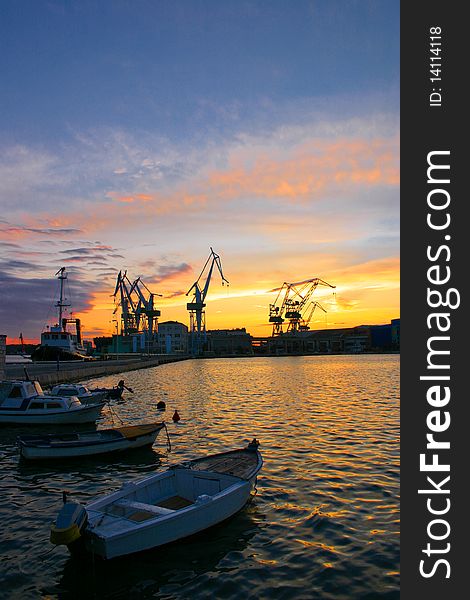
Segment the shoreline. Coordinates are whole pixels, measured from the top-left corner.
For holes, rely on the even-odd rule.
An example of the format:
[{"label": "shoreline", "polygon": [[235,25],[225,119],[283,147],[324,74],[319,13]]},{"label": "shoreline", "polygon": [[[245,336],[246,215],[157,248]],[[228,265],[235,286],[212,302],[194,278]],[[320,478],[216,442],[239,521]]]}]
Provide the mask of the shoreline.
[{"label": "shoreline", "polygon": [[177,356],[169,357],[161,356],[145,357],[90,362],[66,361],[59,363],[59,369],[56,362],[49,362],[9,363],[5,364],[5,378],[11,380],[17,379],[24,380],[28,378],[36,380],[42,385],[51,386],[61,383],[65,383],[109,375],[158,366],[164,364],[190,359],[187,355],[183,357]]},{"label": "shoreline", "polygon": [[70,361],[62,361],[57,369],[57,363],[53,361],[35,362],[6,362],[5,367],[5,380],[23,380],[28,378],[36,380],[42,385],[46,386],[83,380],[98,377],[105,376],[143,369],[185,360],[218,359],[275,358],[297,357],[362,356],[399,355],[400,351],[386,351],[388,352],[338,353],[325,353],[257,354],[228,354],[208,355],[198,357],[161,355],[157,356],[108,360],[90,362]]}]

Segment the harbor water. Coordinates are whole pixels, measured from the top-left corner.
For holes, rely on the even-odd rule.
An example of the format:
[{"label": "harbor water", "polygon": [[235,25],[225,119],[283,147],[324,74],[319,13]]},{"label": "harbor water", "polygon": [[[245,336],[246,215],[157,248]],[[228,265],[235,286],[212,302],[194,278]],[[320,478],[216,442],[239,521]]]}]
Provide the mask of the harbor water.
[{"label": "harbor water", "polygon": [[[374,600],[399,598],[399,355],[354,355],[191,360],[125,373],[125,383],[135,391],[105,409],[98,426],[119,425],[118,417],[127,424],[166,419],[173,449],[168,453],[163,431],[153,447],[105,458],[80,458],[67,462],[39,464],[20,461],[15,436],[39,429],[0,425],[1,481],[1,597],[28,599],[137,599],[141,598],[180,599],[262,599]],[[120,487],[125,481],[146,476],[183,460],[243,446],[256,436],[265,463],[258,478],[257,493],[244,510],[222,524],[190,538],[165,547],[110,561],[72,559],[64,547],[52,547],[49,542],[49,528],[62,504],[61,490],[69,490],[71,499],[83,503]],[[116,385],[119,375],[90,381],[93,386]],[[182,419],[176,424],[170,419],[176,409]],[[163,399],[167,408],[163,413],[155,407]]]}]

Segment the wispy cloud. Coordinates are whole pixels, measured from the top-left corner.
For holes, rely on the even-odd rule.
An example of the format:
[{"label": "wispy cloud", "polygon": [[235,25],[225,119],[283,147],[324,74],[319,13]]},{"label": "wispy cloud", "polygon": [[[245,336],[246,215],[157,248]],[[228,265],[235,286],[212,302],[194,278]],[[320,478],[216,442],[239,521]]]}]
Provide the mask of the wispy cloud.
[{"label": "wispy cloud", "polygon": [[[21,331],[29,337],[38,337],[42,328],[46,324],[48,319],[55,316],[52,301],[57,283],[52,278],[41,278],[14,276],[0,271],[0,286],[2,290],[2,301],[0,305],[0,322],[8,324],[8,331],[10,335],[15,336]],[[91,301],[94,285],[93,283],[82,279],[69,279],[70,295],[73,302],[73,312],[79,312],[91,309],[92,305]],[[23,270],[10,263],[10,268],[15,268],[16,271]]]},{"label": "wispy cloud", "polygon": [[14,238],[23,238],[27,237],[31,234],[40,235],[59,235],[76,234],[81,232],[81,229],[71,228],[49,227],[44,228],[38,227],[30,227],[18,225],[12,225],[8,226],[0,227],[0,233],[6,236],[10,236]]},{"label": "wispy cloud", "polygon": [[[318,276],[337,285],[352,282],[340,305],[351,314],[361,309],[362,298],[373,282],[383,290],[396,290],[398,243],[398,139],[396,121],[365,118],[347,121],[304,123],[304,127],[284,125],[268,132],[244,134],[199,148],[172,145],[166,140],[107,131],[74,135],[73,144],[61,155],[44,161],[32,181],[42,201],[26,215],[7,209],[0,231],[6,242],[2,247],[9,264],[6,272],[10,277],[28,272],[24,263],[30,260],[30,274],[45,276],[66,264],[78,281],[89,281],[88,316],[99,313],[97,306],[108,306],[114,274],[123,268],[141,275],[152,290],[164,295],[162,303],[167,306],[185,306],[185,294],[202,264],[210,244],[223,254],[224,270],[232,284],[233,299],[248,297],[286,281]],[[40,182],[50,169],[57,169],[53,198],[49,198]],[[391,271],[381,274],[378,262],[368,272],[367,261],[381,260],[392,259]],[[351,282],[356,265],[361,281]],[[213,300],[223,296],[212,290]],[[15,272],[14,261],[23,262]],[[56,201],[63,194],[59,209]]]},{"label": "wispy cloud", "polygon": [[[249,217],[245,219],[246,225],[277,218],[281,222],[283,214],[289,214],[288,204],[295,204],[307,210],[314,202],[321,211],[327,211],[332,201],[339,210],[348,211],[353,216],[367,207],[369,213],[372,207],[366,190],[377,190],[375,204],[381,203],[387,189],[397,189],[399,181],[398,156],[398,141],[396,137],[367,139],[359,138],[336,141],[326,140],[311,141],[292,148],[288,156],[278,157],[269,144],[256,160],[243,156],[243,148],[236,146],[229,155],[224,168],[214,169],[215,156],[211,162],[212,168],[205,167],[188,181],[176,183],[173,187],[162,190],[149,190],[145,194],[138,191],[123,194],[116,190],[103,191],[102,199],[89,206],[85,217],[82,212],[63,211],[61,229],[51,229],[51,232],[77,232],[73,225],[85,230],[102,234],[108,228],[121,231],[127,228],[149,223],[151,219],[160,218],[167,223],[177,214],[181,216],[181,227],[186,227],[189,218],[203,215],[209,219],[216,215],[223,220],[223,214],[236,220],[245,211]],[[10,229],[10,233],[42,232],[47,230],[32,226]],[[276,202],[276,211],[271,214],[268,205]],[[42,213],[41,220],[48,219],[48,214]]]},{"label": "wispy cloud", "polygon": [[158,266],[154,276],[152,278],[152,282],[156,284],[162,283],[179,276],[183,274],[187,274],[193,271],[192,267],[186,263],[182,263],[178,264],[164,264]]}]

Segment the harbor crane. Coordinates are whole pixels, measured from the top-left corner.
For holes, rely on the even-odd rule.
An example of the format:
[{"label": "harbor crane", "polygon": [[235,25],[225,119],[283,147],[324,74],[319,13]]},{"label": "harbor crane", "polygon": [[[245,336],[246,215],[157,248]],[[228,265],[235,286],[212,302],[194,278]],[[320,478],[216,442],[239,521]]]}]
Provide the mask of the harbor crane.
[{"label": "harbor crane", "polygon": [[[115,290],[113,294],[115,303],[114,315],[121,307],[121,334],[127,336],[137,332],[138,330],[135,317],[135,307],[130,292],[131,283],[127,275],[127,271],[121,272],[120,270],[117,278]],[[119,292],[119,297],[117,297]]]},{"label": "harbor crane", "polygon": [[[120,306],[121,310],[121,333],[126,336],[145,331],[149,340],[152,338],[157,331],[157,320],[161,313],[154,305],[154,297],[162,295],[150,292],[149,288],[143,283],[140,277],[131,282],[127,275],[127,271],[120,271],[117,278],[115,290],[113,294],[116,306],[114,311],[114,315]],[[148,298],[144,292],[143,289],[148,293]]]},{"label": "harbor crane", "polygon": [[[198,278],[185,295],[188,296],[193,292],[193,298],[191,302],[187,303],[187,309],[190,314],[190,346],[192,355],[202,355],[203,347],[207,339],[206,335],[205,314],[204,308],[206,307],[205,300],[209,287],[214,267],[216,266],[221,276],[222,284],[230,284],[223,274],[220,256],[214,252],[211,246],[209,256]],[[204,283],[200,282],[208,266],[206,278]]]},{"label": "harbor crane", "polygon": [[[131,287],[130,294],[135,293],[139,299],[135,310],[137,326],[139,329],[142,316],[145,316],[146,322],[143,329],[146,330],[150,336],[157,332],[157,318],[161,315],[161,311],[155,308],[154,299],[156,295],[162,297],[162,294],[152,293],[146,285],[142,281],[139,276],[134,282]],[[147,299],[141,288],[144,288],[148,293],[148,297]]]},{"label": "harbor crane", "polygon": [[288,321],[286,332],[307,331],[309,328],[309,324],[314,312],[317,307],[326,313],[326,311],[320,303],[311,300],[312,295],[317,287],[321,285],[333,288],[337,287],[319,278],[314,278],[294,283],[290,283],[284,282],[280,288],[274,288],[271,292],[279,291],[274,303],[269,305],[269,322],[273,324],[273,337],[283,333],[283,326],[286,320]]},{"label": "harbor crane", "polygon": [[308,331],[309,329],[309,325],[314,312],[317,307],[321,309],[325,314],[327,313],[326,309],[318,302],[313,300],[310,304],[310,312],[308,312],[307,316],[304,318],[299,326],[299,331]]}]

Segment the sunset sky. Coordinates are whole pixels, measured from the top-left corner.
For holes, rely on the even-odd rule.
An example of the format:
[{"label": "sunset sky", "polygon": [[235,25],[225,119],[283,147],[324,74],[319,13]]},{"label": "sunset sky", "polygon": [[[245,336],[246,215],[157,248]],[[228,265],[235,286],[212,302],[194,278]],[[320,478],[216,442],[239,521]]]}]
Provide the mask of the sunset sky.
[{"label": "sunset sky", "polygon": [[314,296],[328,311],[315,313],[311,328],[340,327],[388,322],[399,315],[399,0],[284,1],[190,0],[3,0],[0,9],[0,58],[2,89],[0,96],[0,330],[12,343],[22,332],[26,340],[37,340],[43,327],[53,319],[52,305],[57,288],[54,273],[63,266],[67,267],[74,315],[81,317],[87,338],[114,331],[112,295],[118,271],[126,268],[131,279],[139,276],[157,294],[162,320],[177,319],[189,324],[185,295],[202,268],[212,246],[221,257],[227,289],[215,272],[207,299],[207,328],[246,327],[253,336],[269,334],[268,307],[277,294],[266,292],[287,283],[320,276],[337,289],[318,288]]}]

